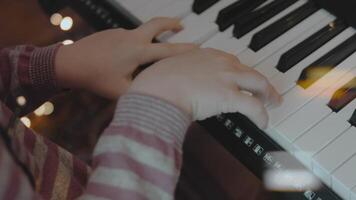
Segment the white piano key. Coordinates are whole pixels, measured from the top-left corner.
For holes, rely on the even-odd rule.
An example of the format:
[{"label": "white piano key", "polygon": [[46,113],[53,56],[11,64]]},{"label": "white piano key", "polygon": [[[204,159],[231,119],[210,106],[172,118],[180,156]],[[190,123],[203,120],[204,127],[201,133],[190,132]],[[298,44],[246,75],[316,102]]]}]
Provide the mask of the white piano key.
[{"label": "white piano key", "polygon": [[156,11],[156,13],[155,15],[154,13],[152,17],[156,17],[160,16],[165,17],[172,17],[181,18],[181,19],[187,16],[193,12],[192,9],[193,4],[194,0],[173,0],[168,6],[160,9]]},{"label": "white piano key", "polygon": [[305,40],[313,34],[320,30],[321,29],[332,21],[328,18],[324,18],[321,22],[316,24],[309,29],[303,34],[299,37],[293,40],[281,49],[279,50],[271,56],[256,65],[255,69],[264,75],[268,79],[272,78],[275,74],[280,73],[275,67],[277,66],[280,59],[282,55],[297,45]]},{"label": "white piano key", "polygon": [[231,4],[236,0],[225,0],[217,3],[207,10],[200,15],[193,13],[188,16],[182,20],[182,22],[184,29],[166,40],[169,42],[175,43],[178,42],[191,42],[201,44],[217,33],[219,32],[218,26],[215,22],[219,11],[230,4]]},{"label": "white piano key", "polygon": [[[356,187],[356,172],[355,174],[356,166],[356,156],[354,155],[353,157],[336,170],[333,172],[331,181],[332,183],[332,189],[338,193],[339,194],[341,194],[344,199],[348,199],[350,196],[351,190],[355,185]],[[356,134],[356,128],[353,128],[354,133]]]},{"label": "white piano key", "polygon": [[223,32],[217,34],[212,37],[201,45],[201,47],[206,48],[213,48],[230,53],[231,54],[235,54],[237,44],[238,45],[239,45],[239,41],[237,39],[233,38],[233,33],[232,35],[233,29],[233,27],[231,27],[229,28]]},{"label": "white piano key", "polygon": [[[131,12],[135,17],[139,19],[143,22],[145,22],[155,17],[171,17],[182,18],[193,12],[192,8],[194,0],[144,0],[146,1],[138,0],[125,0],[122,2],[118,2],[125,8]],[[115,0],[110,0],[113,1]]]},{"label": "white piano key", "polygon": [[214,23],[203,20],[197,15],[193,13],[187,17],[182,20],[182,24],[185,28],[181,31],[171,36],[173,37],[168,38],[167,42],[174,43],[190,42],[193,43],[200,44],[202,43],[218,32],[218,26]]},{"label": "white piano key", "polygon": [[[232,28],[222,33],[219,33],[210,39],[211,41],[208,40],[207,43],[202,46],[206,46],[223,50],[227,48],[228,52],[236,55],[247,49],[251,41],[254,34],[260,31],[275,22],[288,14],[301,6],[307,2],[306,0],[300,0],[270,19],[247,34],[241,38],[240,39],[236,39],[232,34]],[[227,47],[223,46],[227,44]],[[214,45],[216,46],[211,46]]]},{"label": "white piano key", "polygon": [[313,169],[312,161],[312,157],[309,152],[306,152],[302,150],[296,146],[292,144],[290,145],[294,147],[294,150],[293,155],[305,166],[310,170],[312,171]]},{"label": "white piano key", "polygon": [[240,0],[221,0],[221,1],[217,3],[207,10],[205,11],[201,14],[200,15],[203,19],[211,22],[215,22],[217,18],[220,11],[230,5]]},{"label": "white piano key", "polygon": [[349,127],[351,126],[347,121],[350,117],[354,108],[356,107],[356,99],[350,103],[343,109],[337,113],[333,113],[324,119],[309,130],[294,142],[293,145],[295,151],[294,153],[297,158],[304,164],[309,168],[312,168],[312,157],[323,148],[337,137]]},{"label": "white piano key", "polygon": [[[136,10],[135,15],[141,22],[145,22],[155,17],[162,16],[159,11],[165,9],[165,7],[169,7],[170,4],[172,4],[172,0],[149,0],[150,2],[144,6],[141,7]],[[189,5],[188,3],[187,5]]]},{"label": "white piano key", "polygon": [[327,11],[323,10],[319,10],[288,31],[255,53],[252,49],[247,49],[243,52],[237,55],[243,64],[250,66],[254,66],[260,62],[264,59],[268,57],[288,43],[293,40],[297,37],[301,35],[310,28],[324,19],[327,18],[330,20],[334,19],[334,17],[330,15]]},{"label": "white piano key", "polygon": [[329,144],[323,149],[313,157],[313,168],[314,172],[318,175],[329,184],[331,183],[331,173],[346,161],[350,159],[356,152],[356,147],[355,143],[356,139],[356,135],[355,128],[353,127],[347,130],[335,140]]},{"label": "white piano key", "polygon": [[347,121],[351,115],[349,111],[345,110],[355,108],[351,106],[356,106],[356,101],[353,101],[350,105],[338,113],[333,113],[314,126],[314,127],[306,132],[303,136],[298,139],[292,144],[295,149],[295,153],[296,157],[300,160],[309,168],[312,166],[313,156],[326,146],[346,130],[350,125]]},{"label": "white piano key", "polygon": [[270,118],[270,126],[274,127],[280,123],[280,122],[288,117],[297,111],[303,106],[325,90],[347,73],[348,73],[355,67],[356,59],[356,53],[354,53],[340,64],[308,88],[306,90],[298,86],[298,85],[284,95],[284,101],[280,107],[274,108],[269,107],[268,111]]},{"label": "white piano key", "polygon": [[350,199],[352,200],[356,200],[356,187],[354,187],[351,193],[351,195]]},{"label": "white piano key", "polygon": [[284,134],[277,131],[279,130],[273,129],[270,127],[265,130],[266,134],[271,138],[278,144],[284,148],[285,150],[293,155],[295,151],[296,151],[294,147],[283,135]]},{"label": "white piano key", "polygon": [[270,80],[271,82],[275,87],[278,92],[282,94],[286,93],[289,90],[296,85],[296,82],[298,79],[303,70],[304,69],[336,47],[346,40],[354,34],[356,33],[355,29],[349,28],[348,28],[337,36],[335,37],[316,51],[289,70],[285,73],[278,72],[278,73],[273,76]]},{"label": "white piano key", "polygon": [[336,91],[342,87],[350,81],[356,76],[356,68],[351,72],[346,74],[343,78],[339,80],[328,89],[320,95],[315,98],[304,106],[298,111],[279,124],[276,128],[279,132],[284,133],[284,136],[291,142],[293,142],[304,133],[311,128],[320,121],[332,113],[332,111],[327,105]]}]

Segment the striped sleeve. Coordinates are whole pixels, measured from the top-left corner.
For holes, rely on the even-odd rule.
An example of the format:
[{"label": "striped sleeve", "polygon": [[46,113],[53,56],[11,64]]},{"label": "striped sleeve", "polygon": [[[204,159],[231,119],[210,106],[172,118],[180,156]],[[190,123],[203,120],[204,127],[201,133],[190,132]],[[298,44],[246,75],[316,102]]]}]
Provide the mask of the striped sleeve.
[{"label": "striped sleeve", "polygon": [[13,199],[15,200],[20,199],[39,199],[39,196],[34,191],[28,179],[19,166],[15,163],[2,140],[0,140],[0,199]]},{"label": "striped sleeve", "polygon": [[182,145],[186,131],[190,123],[190,118],[180,110],[172,105],[157,98],[133,93],[129,93],[120,98],[113,121],[100,138],[94,152],[94,170],[89,180],[88,187],[83,199],[134,199],[132,200],[151,199],[155,200],[162,199],[173,199],[175,188],[177,183],[182,162]]},{"label": "striped sleeve", "polygon": [[23,45],[10,48],[0,49],[0,95],[1,101],[5,103],[12,110],[18,107],[16,101],[17,97],[22,96],[27,100],[26,105],[22,108],[21,113],[25,114],[33,110],[58,91],[56,82],[54,65],[56,53],[60,45],[57,45],[41,48],[33,46]]}]

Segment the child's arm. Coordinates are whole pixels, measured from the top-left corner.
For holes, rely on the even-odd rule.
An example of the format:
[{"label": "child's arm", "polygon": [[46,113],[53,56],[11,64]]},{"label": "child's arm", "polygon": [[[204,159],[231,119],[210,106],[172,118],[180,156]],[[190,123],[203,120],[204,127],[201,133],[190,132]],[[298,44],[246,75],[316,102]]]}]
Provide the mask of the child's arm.
[{"label": "child's arm", "polygon": [[182,146],[187,128],[192,120],[201,120],[222,113],[240,112],[246,115],[260,127],[264,128],[269,120],[264,104],[279,104],[281,100],[275,90],[262,75],[246,66],[242,65],[235,57],[216,50],[207,49],[193,51],[174,57],[162,60],[141,73],[135,80],[130,88],[130,92],[120,98],[113,121],[101,137],[94,152],[95,160],[94,170],[88,184],[87,193],[83,197],[92,197],[112,199],[174,199],[174,193],[182,162]]},{"label": "child's arm", "polygon": [[22,114],[32,111],[38,106],[56,93],[59,88],[72,89],[82,89],[87,90],[101,96],[113,99],[117,99],[122,93],[126,92],[128,88],[131,84],[133,72],[141,65],[151,63],[162,59],[189,51],[197,47],[191,44],[166,44],[162,43],[156,44],[152,43],[152,40],[161,33],[170,30],[177,31],[181,29],[179,20],[168,18],[156,18],[133,30],[114,29],[101,32],[91,35],[80,40],[71,45],[65,46],[58,45],[42,48],[31,46],[18,46],[10,48],[0,49],[0,100],[4,102],[13,110],[17,105],[16,98],[23,95],[26,99],[26,105],[23,109]]},{"label": "child's arm", "polygon": [[[44,48],[40,48],[32,46],[23,46],[18,46],[10,48],[0,49],[0,98],[7,106],[13,110],[16,108],[21,108],[22,114],[30,112],[53,95],[58,91],[54,68],[55,56],[57,49],[58,51],[59,44]],[[24,97],[26,101],[25,105],[22,107],[18,105],[17,100],[20,95]]]}]

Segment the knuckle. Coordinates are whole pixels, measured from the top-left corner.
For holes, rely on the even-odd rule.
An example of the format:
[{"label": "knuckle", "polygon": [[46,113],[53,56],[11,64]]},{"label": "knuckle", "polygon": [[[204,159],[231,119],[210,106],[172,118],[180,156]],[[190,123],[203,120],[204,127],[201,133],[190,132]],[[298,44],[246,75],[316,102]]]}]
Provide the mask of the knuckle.
[{"label": "knuckle", "polygon": [[267,90],[271,87],[270,86],[269,82],[266,77],[265,77],[261,75],[257,76],[259,77],[259,83],[262,88],[262,89]]},{"label": "knuckle", "polygon": [[150,18],[149,22],[156,22],[168,19],[164,17],[155,17],[151,19]]},{"label": "knuckle", "polygon": [[204,48],[201,50],[209,54],[215,54],[215,52],[216,50],[212,48]]}]

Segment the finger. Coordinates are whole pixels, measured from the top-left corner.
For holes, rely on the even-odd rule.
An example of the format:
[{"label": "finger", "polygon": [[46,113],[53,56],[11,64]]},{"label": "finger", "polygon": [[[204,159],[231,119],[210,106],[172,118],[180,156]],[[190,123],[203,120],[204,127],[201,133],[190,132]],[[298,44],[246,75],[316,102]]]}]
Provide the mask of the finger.
[{"label": "finger", "polygon": [[217,49],[211,48],[206,48],[203,50],[210,54],[214,55],[220,58],[221,59],[231,61],[232,63],[236,62],[234,63],[240,63],[240,60],[234,55]]},{"label": "finger", "polygon": [[247,69],[249,70],[236,70],[236,71],[232,78],[233,78],[235,83],[237,84],[240,89],[251,93],[258,98],[267,105],[271,104],[272,105],[280,105],[282,100],[281,101],[281,96],[271,84],[263,75],[256,71],[251,69]]},{"label": "finger", "polygon": [[180,20],[175,18],[167,18],[161,17],[159,18],[155,18],[142,25],[138,28],[135,30],[138,32],[145,38],[150,41],[156,37],[157,36],[166,31],[172,31],[177,32],[183,29],[182,25],[180,24]]},{"label": "finger", "polygon": [[222,107],[222,112],[225,113],[233,113],[238,112],[246,116],[260,128],[263,129],[267,128],[268,122],[268,114],[266,109],[261,101],[257,98],[253,96],[239,92],[235,92],[230,98],[226,98],[226,102],[225,100],[224,103],[220,104]]},{"label": "finger", "polygon": [[141,59],[139,64],[144,64],[153,62],[170,57],[185,53],[194,49],[198,48],[198,46],[193,44],[177,44],[161,43],[157,43],[155,44],[150,44],[146,49],[144,55],[142,55]]}]

